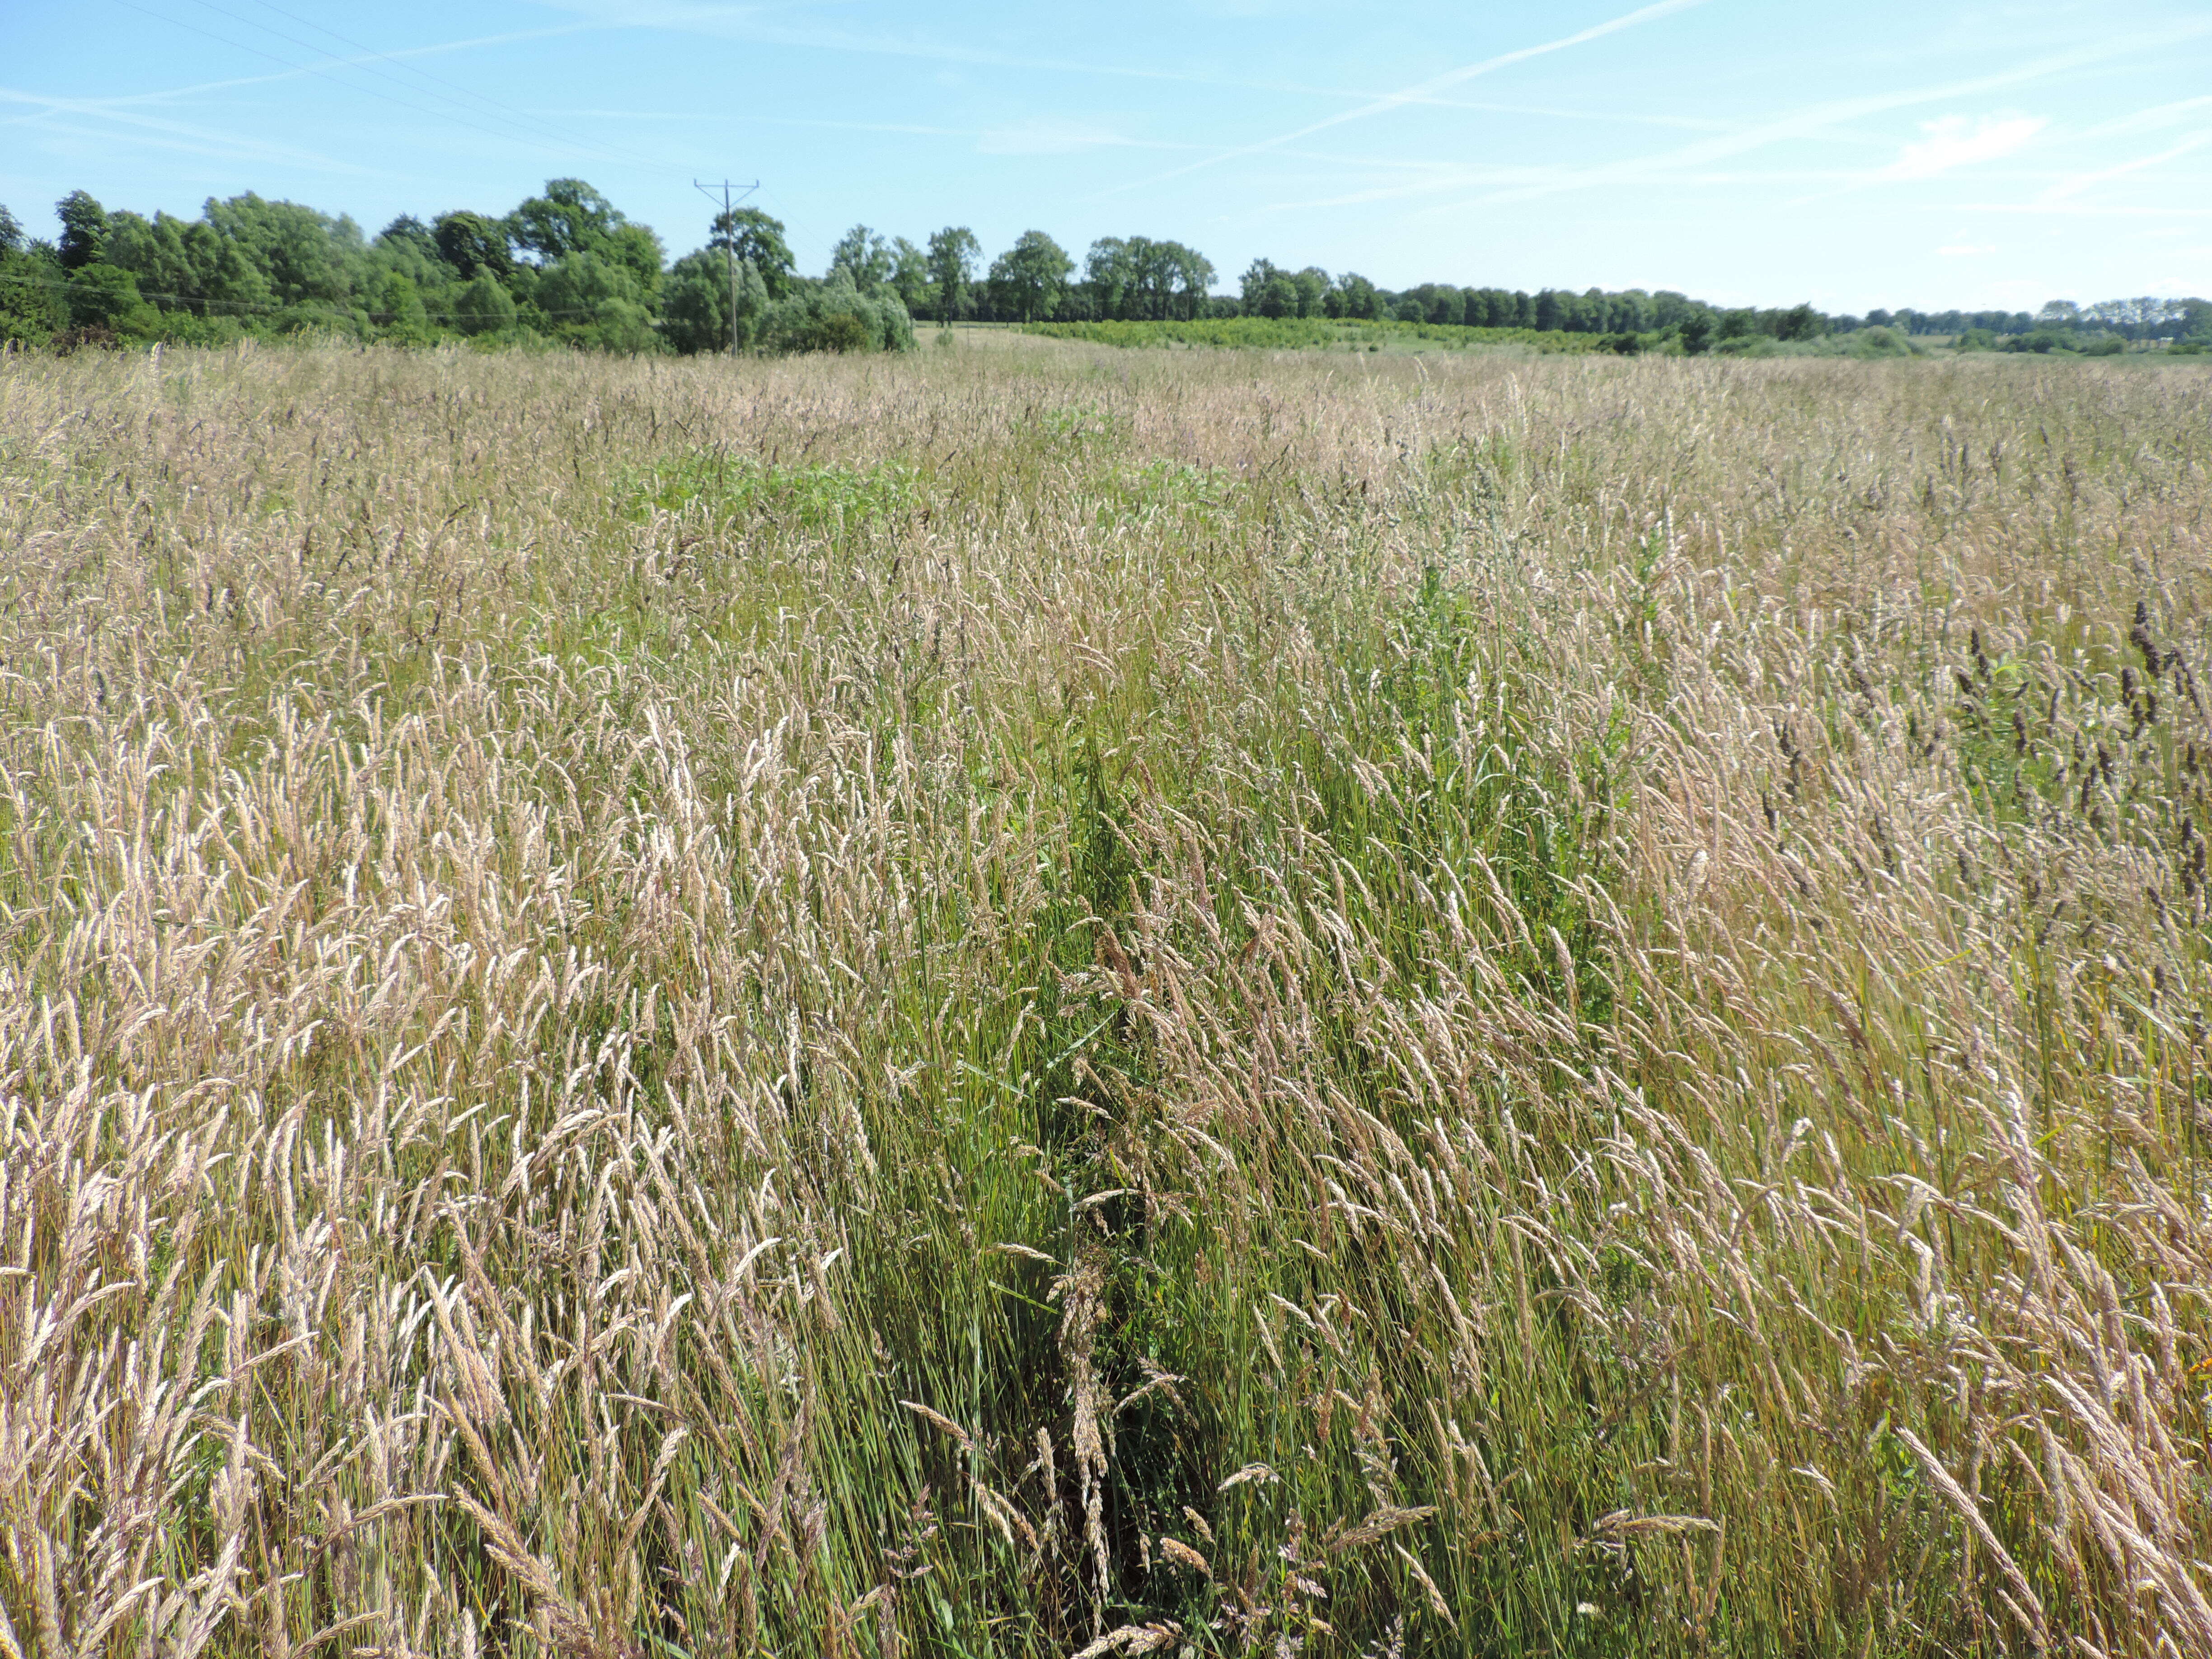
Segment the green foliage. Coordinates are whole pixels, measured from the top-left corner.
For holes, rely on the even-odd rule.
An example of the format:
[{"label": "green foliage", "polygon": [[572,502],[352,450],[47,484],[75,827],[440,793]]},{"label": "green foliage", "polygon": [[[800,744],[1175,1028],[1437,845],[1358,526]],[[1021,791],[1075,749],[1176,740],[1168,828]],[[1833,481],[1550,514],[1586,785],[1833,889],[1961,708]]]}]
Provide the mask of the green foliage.
[{"label": "green foliage", "polygon": [[1911,356],[1914,352],[1909,338],[1892,328],[1875,326],[1856,331],[1850,335],[1839,337],[1847,343],[1851,356],[1866,358]]},{"label": "green foliage", "polygon": [[110,216],[106,261],[135,274],[142,290],[163,306],[198,313],[252,317],[280,308],[261,264],[236,239],[224,235],[205,220],[188,222],[159,212],[150,222],[127,210]]},{"label": "green foliage", "polygon": [[933,296],[933,286],[929,258],[924,250],[903,236],[893,238],[891,246],[894,266],[889,285],[912,316],[926,310]]},{"label": "green foliage", "polygon": [[638,279],[628,265],[598,253],[583,252],[567,254],[542,269],[532,298],[532,322],[544,321],[544,332],[577,345],[632,354],[657,350],[661,344]]},{"label": "green foliage", "polygon": [[109,265],[88,265],[74,271],[65,294],[70,326],[79,331],[99,331],[121,337],[149,337],[158,322],[157,313],[143,298],[131,273]]},{"label": "green foliage", "polygon": [[1199,315],[1216,273],[1213,265],[1200,253],[1178,242],[1133,236],[1101,238],[1091,245],[1085,259],[1085,285],[1092,313],[1101,318],[1146,319],[1190,319]]},{"label": "green foliage", "polygon": [[69,325],[66,300],[68,274],[49,250],[29,251],[20,246],[11,251],[0,251],[0,343],[24,347],[42,347]]},{"label": "green foliage", "polygon": [[[205,203],[198,219],[109,210],[82,190],[57,204],[63,232],[52,253],[57,276],[104,267],[129,272],[157,317],[126,322],[131,337],[204,341],[329,332],[413,345],[459,337],[520,343],[549,335],[569,345],[627,352],[726,349],[732,334],[729,274],[714,282],[706,256],[730,249],[750,270],[735,299],[737,344],[773,350],[903,348],[915,315],[1108,327],[1090,337],[1121,343],[1446,345],[1698,355],[1910,356],[1912,335],[1950,333],[1959,347],[2100,356],[2212,337],[2212,301],[2145,296],[2083,307],[2055,301],[2039,313],[1871,312],[1865,318],[1826,316],[1810,305],[1718,311],[1676,291],[1545,289],[1534,294],[1433,282],[1389,293],[1360,275],[1253,261],[1234,296],[1212,293],[1216,268],[1195,248],[1148,236],[1098,238],[1080,265],[1044,231],[1027,231],[979,277],[981,248],[967,227],[945,227],[922,245],[858,224],[836,244],[825,283],[842,283],[863,300],[893,299],[897,315],[871,305],[827,305],[799,278],[783,223],[755,207],[713,216],[706,248],[669,268],[663,242],[584,179],[556,177],[502,216],[456,209],[428,222],[401,214],[370,243],[351,219],[249,193]],[[23,271],[15,273],[7,338],[21,342],[53,337],[68,306],[37,299]],[[0,252],[33,253],[13,216],[0,216]],[[1340,324],[1380,330],[1358,337],[1268,330]],[[121,303],[106,278],[86,303],[104,314]],[[1170,325],[1184,331],[1150,337],[1112,332],[1120,325]]]},{"label": "green foliage", "polygon": [[1248,268],[1242,280],[1242,306],[1245,315],[1273,319],[1304,316],[1298,284],[1293,275],[1277,267],[1266,259],[1259,259]]},{"label": "green foliage", "polygon": [[81,189],[71,192],[57,204],[56,213],[63,227],[56,248],[59,261],[64,269],[74,272],[102,258],[106,247],[108,218],[100,202]]},{"label": "green foliage", "polygon": [[782,299],[796,285],[795,262],[787,243],[783,223],[757,208],[741,208],[714,216],[708,246],[711,250],[732,249],[738,259],[750,262],[760,276],[770,299]]},{"label": "green foliage", "polygon": [[397,270],[386,273],[367,296],[369,319],[386,337],[398,343],[416,344],[428,343],[434,336],[423,300],[413,280]]},{"label": "green foliage", "polygon": [[1810,303],[1802,303],[1784,313],[1776,323],[1773,331],[1776,338],[1786,341],[1813,339],[1826,331],[1826,319]]},{"label": "green foliage", "polygon": [[1073,268],[1073,261],[1051,237],[1041,230],[1024,231],[1012,247],[994,262],[988,280],[994,305],[1003,314],[1018,317],[1026,322],[1051,313],[1056,307]]},{"label": "green foliage", "polygon": [[599,251],[626,220],[599,192],[579,179],[549,179],[544,195],[525,200],[508,216],[507,233],[511,241],[549,264],[569,255]]},{"label": "green foliage", "polygon": [[[733,272],[725,253],[704,249],[680,259],[672,270],[662,292],[662,336],[672,348],[683,354],[729,349],[733,343],[730,321]],[[762,318],[770,305],[764,283],[750,260],[738,260],[734,265],[737,320],[734,345],[741,349],[755,343]]]},{"label": "green foliage", "polygon": [[646,521],[653,512],[693,512],[718,532],[742,531],[756,521],[811,530],[855,531],[873,520],[902,520],[918,514],[929,499],[918,472],[897,465],[865,468],[840,465],[783,467],[753,457],[700,451],[667,459],[618,483],[612,494],[617,516],[634,521]]},{"label": "green foliage", "polygon": [[915,343],[911,317],[894,293],[861,293],[841,272],[838,278],[819,283],[802,283],[763,310],[755,342],[771,351],[844,353],[872,350],[909,350]]},{"label": "green foliage", "polygon": [[483,272],[500,281],[507,277],[514,268],[506,226],[486,216],[465,210],[443,213],[434,221],[434,239],[441,258],[465,282]]},{"label": "green foliage", "polygon": [[981,246],[971,228],[950,226],[931,234],[927,252],[928,273],[940,322],[948,322],[967,310],[981,256]]},{"label": "green foliage", "polygon": [[889,284],[896,269],[896,258],[887,239],[865,225],[855,225],[839,240],[832,252],[828,275],[833,279],[842,271],[854,288],[864,294],[872,294]]},{"label": "green foliage", "polygon": [[264,276],[276,304],[307,313],[308,319],[337,320],[336,315],[351,298],[364,245],[358,228],[348,216],[331,216],[291,202],[271,202],[249,192],[222,202],[209,201],[203,209],[204,220],[220,237],[237,244]]},{"label": "green foliage", "polygon": [[482,270],[459,290],[453,301],[452,321],[466,336],[495,335],[513,328],[517,323],[517,307],[512,296],[489,270]]},{"label": "green foliage", "polygon": [[1029,332],[1117,347],[1200,346],[1280,349],[1423,344],[1462,349],[1516,345],[1544,352],[1586,352],[1598,348],[1599,337],[1516,329],[1473,329],[1400,321],[1352,322],[1316,319],[1242,317],[1181,322],[1111,321],[1033,324]]},{"label": "green foliage", "polygon": [[1380,293],[1370,280],[1356,273],[1348,273],[1339,281],[1330,296],[1340,308],[1332,314],[1356,320],[1374,320],[1382,314],[1382,302]]}]

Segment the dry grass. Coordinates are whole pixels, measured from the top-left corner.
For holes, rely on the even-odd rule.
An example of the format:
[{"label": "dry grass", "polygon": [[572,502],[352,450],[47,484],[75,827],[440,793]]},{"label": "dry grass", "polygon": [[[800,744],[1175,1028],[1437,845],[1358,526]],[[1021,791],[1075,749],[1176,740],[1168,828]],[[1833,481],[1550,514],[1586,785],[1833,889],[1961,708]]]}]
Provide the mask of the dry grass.
[{"label": "dry grass", "polygon": [[1393,362],[939,349],[906,362],[664,365],[324,352],[0,361],[0,1654],[1381,1653],[2178,1653],[2212,1650],[2204,1130],[2212,371],[2144,365]]}]

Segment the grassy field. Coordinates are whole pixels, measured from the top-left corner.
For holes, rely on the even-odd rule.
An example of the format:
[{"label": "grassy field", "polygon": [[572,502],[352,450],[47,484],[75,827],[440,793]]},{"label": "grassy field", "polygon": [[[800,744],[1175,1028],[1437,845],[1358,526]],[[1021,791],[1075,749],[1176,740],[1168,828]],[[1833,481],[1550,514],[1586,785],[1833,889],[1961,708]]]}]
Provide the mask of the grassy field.
[{"label": "grassy field", "polygon": [[1031,349],[730,364],[312,349],[0,360],[0,1655],[1932,1655],[2212,1651],[2212,1180],[2205,1119],[2212,601],[2212,368],[1999,360],[1881,364],[1143,353],[1031,341]]},{"label": "grassy field", "polygon": [[1251,317],[1176,321],[1105,321],[1028,324],[1024,331],[1042,337],[1126,348],[1218,347],[1272,349],[1336,349],[1373,352],[1423,352],[1515,348],[1534,354],[1586,352],[1597,349],[1602,337],[1555,330],[1474,327],[1387,320],[1368,321]]}]

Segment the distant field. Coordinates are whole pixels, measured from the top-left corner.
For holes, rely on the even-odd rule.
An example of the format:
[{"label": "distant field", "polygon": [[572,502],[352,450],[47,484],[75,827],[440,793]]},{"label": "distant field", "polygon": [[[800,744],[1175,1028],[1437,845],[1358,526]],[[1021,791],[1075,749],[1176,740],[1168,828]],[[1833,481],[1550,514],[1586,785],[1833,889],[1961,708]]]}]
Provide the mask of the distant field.
[{"label": "distant field", "polygon": [[2212,1652],[2212,1173],[2204,1162],[2212,627],[2212,371],[2018,359],[1882,362],[1427,357],[971,348],[732,363],[307,349],[0,359],[0,1652],[49,1655],[1917,1655]]},{"label": "distant field", "polygon": [[1033,324],[1025,326],[1033,334],[1121,347],[1203,346],[1297,349],[1337,348],[1359,350],[1456,349],[1519,346],[1540,353],[1580,353],[1599,349],[1601,337],[1561,331],[1475,328],[1389,321],[1352,321],[1247,317],[1186,321],[1113,321]]}]

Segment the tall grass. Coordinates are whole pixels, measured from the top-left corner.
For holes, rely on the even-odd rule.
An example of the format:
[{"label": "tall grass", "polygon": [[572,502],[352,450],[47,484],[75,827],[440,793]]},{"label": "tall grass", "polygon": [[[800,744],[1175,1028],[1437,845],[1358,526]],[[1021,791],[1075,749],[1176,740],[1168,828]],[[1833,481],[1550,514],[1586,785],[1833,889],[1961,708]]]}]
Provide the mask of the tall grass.
[{"label": "tall grass", "polygon": [[319,350],[0,361],[0,1652],[61,1654],[2179,1653],[2211,1649],[2205,1041],[2212,375],[2184,366],[1234,358],[1061,348],[900,361],[665,364]]},{"label": "tall grass", "polygon": [[1246,317],[1176,320],[1111,320],[1025,325],[1024,333],[1116,347],[1202,346],[1288,349],[1338,347],[1378,351],[1388,346],[1462,349],[1526,348],[1538,353],[1594,351],[1600,348],[1601,337],[1557,330],[1416,323],[1397,320]]}]

